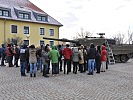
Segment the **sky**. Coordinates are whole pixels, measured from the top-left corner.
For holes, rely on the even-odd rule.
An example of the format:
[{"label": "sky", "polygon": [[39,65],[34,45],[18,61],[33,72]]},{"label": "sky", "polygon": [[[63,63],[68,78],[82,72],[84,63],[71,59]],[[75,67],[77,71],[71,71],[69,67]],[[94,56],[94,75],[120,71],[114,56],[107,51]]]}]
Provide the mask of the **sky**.
[{"label": "sky", "polygon": [[126,38],[128,35],[128,29],[131,33],[133,30],[133,11],[132,13],[133,7],[133,0],[29,0],[33,3],[40,8],[45,12],[54,18],[62,24],[63,24],[63,27],[60,27],[60,38],[64,38],[71,39],[76,36],[76,33],[80,33],[82,28],[84,32],[88,31],[94,34],[92,35],[95,36],[96,36],[97,33],[105,33],[105,37],[111,38],[112,37],[119,33],[124,34]]}]

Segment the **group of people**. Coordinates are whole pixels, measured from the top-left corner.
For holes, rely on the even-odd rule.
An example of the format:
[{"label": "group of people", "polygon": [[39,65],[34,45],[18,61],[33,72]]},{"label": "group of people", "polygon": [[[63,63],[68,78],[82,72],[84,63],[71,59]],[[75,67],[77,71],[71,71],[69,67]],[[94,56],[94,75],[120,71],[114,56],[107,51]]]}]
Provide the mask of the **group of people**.
[{"label": "group of people", "polygon": [[[18,64],[19,58],[20,60],[20,68],[21,76],[26,76],[26,70],[28,74],[30,71],[30,77],[36,77],[37,70],[40,70],[44,77],[49,77],[50,69],[50,64],[52,67],[52,74],[53,76],[57,74],[58,74],[64,70],[64,74],[69,74],[72,70],[72,65],[73,67],[73,73],[76,74],[77,74],[78,70],[81,73],[88,71],[88,75],[94,75],[94,70],[98,71],[95,73],[105,72],[108,67],[107,60],[107,53],[105,43],[101,46],[94,46],[94,45],[92,42],[89,47],[86,47],[82,45],[77,47],[70,47],[67,43],[65,47],[61,45],[55,46],[50,47],[47,43],[46,47],[45,45],[41,45],[41,46],[36,48],[35,45],[32,45],[28,47],[27,45],[23,45],[19,47],[18,45],[14,45],[8,44],[6,48],[4,44],[2,44],[2,48],[0,50],[1,66],[5,66],[5,62],[7,62],[10,68],[14,66],[19,67]],[[12,62],[14,57],[14,65]],[[63,67],[64,65],[64,69]]]}]

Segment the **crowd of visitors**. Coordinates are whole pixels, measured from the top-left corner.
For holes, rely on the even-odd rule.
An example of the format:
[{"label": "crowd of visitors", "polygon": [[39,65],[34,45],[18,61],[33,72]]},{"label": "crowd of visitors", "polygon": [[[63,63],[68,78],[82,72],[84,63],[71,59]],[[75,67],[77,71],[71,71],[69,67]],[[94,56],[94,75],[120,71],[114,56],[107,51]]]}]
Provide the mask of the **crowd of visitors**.
[{"label": "crowd of visitors", "polygon": [[[92,42],[89,47],[86,47],[82,45],[77,47],[69,47],[69,43],[68,45],[67,43],[65,47],[61,45],[55,46],[50,47],[48,43],[45,47],[45,45],[41,45],[41,46],[36,48],[35,45],[32,45],[28,47],[27,45],[23,45],[19,47],[18,45],[14,45],[8,44],[6,47],[3,43],[1,46],[0,51],[1,67],[6,66],[5,63],[8,63],[8,66],[11,67],[20,67],[21,76],[26,76],[27,73],[31,74],[30,75],[30,77],[36,77],[37,70],[38,71],[40,71],[44,77],[49,77],[50,72],[53,72],[52,73],[53,77],[54,76],[58,74],[63,71],[64,71],[64,74],[68,74],[73,71],[74,74],[77,74],[78,70],[81,73],[86,73],[84,72],[88,71],[88,75],[93,75],[95,70],[96,70],[96,73],[105,72],[108,67],[107,60],[107,53],[105,44],[104,42],[102,46],[97,45],[96,47]],[[50,71],[50,64],[52,67],[51,71]],[[17,63],[19,63],[18,61],[20,60],[20,64]],[[14,64],[13,62],[14,60]]]}]

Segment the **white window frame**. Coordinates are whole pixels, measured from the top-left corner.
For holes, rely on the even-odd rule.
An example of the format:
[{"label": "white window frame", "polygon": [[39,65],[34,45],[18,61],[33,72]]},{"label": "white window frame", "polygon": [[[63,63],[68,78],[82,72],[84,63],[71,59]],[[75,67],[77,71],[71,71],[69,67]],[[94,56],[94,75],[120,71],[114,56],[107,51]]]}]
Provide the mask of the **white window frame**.
[{"label": "white window frame", "polygon": [[[18,34],[19,27],[18,26],[18,25],[12,24],[10,26],[10,33],[13,34]],[[12,26],[14,26],[12,25],[17,26],[17,32],[18,33],[12,33]]]},{"label": "white window frame", "polygon": [[[50,28],[49,31],[49,36],[50,36],[55,36],[55,30],[54,28]],[[51,35],[50,30],[53,30],[54,32],[54,34],[52,35]]]},{"label": "white window frame", "polygon": [[[27,25],[23,26],[23,34],[26,35],[30,35],[30,26],[25,26]],[[25,34],[24,31],[24,27],[29,27],[29,34]]]},{"label": "white window frame", "polygon": [[[45,28],[44,27],[40,27],[39,29],[39,34],[40,36],[44,36],[45,34]],[[41,34],[41,30],[40,29],[43,28],[44,30],[44,35]]]},{"label": "white window frame", "polygon": [[50,43],[52,41],[54,44],[52,45],[55,45],[55,41],[54,43],[54,40],[49,40],[49,45],[52,46]]},{"label": "white window frame", "polygon": [[40,41],[44,41],[44,45],[45,45],[45,41],[43,40],[39,40],[39,44],[41,47]]}]

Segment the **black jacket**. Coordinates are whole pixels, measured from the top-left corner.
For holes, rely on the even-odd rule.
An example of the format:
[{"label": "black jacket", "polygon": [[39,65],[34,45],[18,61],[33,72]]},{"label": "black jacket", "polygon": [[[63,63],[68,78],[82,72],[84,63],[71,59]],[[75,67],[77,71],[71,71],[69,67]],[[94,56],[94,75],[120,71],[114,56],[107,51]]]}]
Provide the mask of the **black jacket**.
[{"label": "black jacket", "polygon": [[89,48],[87,52],[88,58],[89,59],[95,59],[96,57],[96,53],[97,53],[95,48],[90,48],[90,50]]}]

